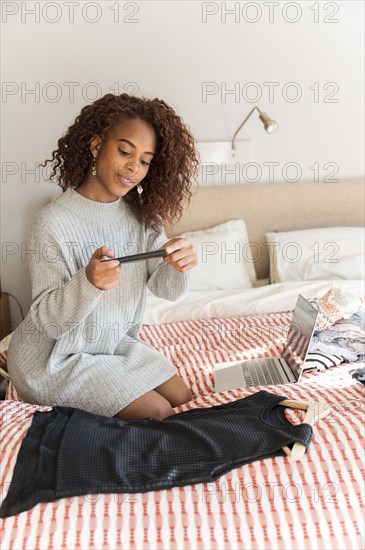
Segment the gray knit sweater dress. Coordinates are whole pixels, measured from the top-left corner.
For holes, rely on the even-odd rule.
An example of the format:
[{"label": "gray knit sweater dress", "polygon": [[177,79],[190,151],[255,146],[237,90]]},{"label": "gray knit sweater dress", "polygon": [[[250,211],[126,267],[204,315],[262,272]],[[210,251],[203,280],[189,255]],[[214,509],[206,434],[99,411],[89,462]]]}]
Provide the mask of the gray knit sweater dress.
[{"label": "gray knit sweater dress", "polygon": [[106,203],[90,200],[69,187],[61,197],[40,209],[33,218],[26,249],[32,285],[32,304],[26,318],[15,330],[8,347],[8,368],[11,379],[21,398],[29,403],[77,407],[100,415],[113,416],[134,400],[177,374],[176,368],[158,351],[138,338],[145,306],[147,287],[157,296],[171,301],[177,300],[187,289],[190,272],[180,273],[160,258],[121,264],[120,280],[116,286],[106,291],[96,288],[87,278],[85,270],[94,251],[104,245],[108,245],[115,257],[158,249],[169,240],[164,231],[147,230],[136,218],[123,198]]}]

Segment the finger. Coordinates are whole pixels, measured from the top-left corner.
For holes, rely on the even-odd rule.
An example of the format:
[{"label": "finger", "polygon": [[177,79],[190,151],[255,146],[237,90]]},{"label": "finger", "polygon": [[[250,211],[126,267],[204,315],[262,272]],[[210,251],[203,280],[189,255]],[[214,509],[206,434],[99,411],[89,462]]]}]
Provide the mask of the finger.
[{"label": "finger", "polygon": [[104,256],[110,257],[114,257],[114,253],[111,251],[107,245],[103,245],[103,246],[97,249],[92,256],[91,260],[92,259],[101,259],[103,255]]},{"label": "finger", "polygon": [[196,265],[196,262],[194,258],[188,257],[190,258],[185,258],[173,263],[172,262],[172,266],[178,268],[182,268],[188,265]]},{"label": "finger", "polygon": [[174,265],[182,261],[183,260],[191,259],[191,257],[192,256],[188,255],[187,256],[179,254],[176,252],[171,255],[164,257],[163,260],[167,263],[171,265]]},{"label": "finger", "polygon": [[168,246],[173,244],[178,238],[173,238],[171,239],[170,239],[164,244],[159,248],[159,250],[166,249],[167,246],[168,248]]},{"label": "finger", "polygon": [[193,261],[183,266],[179,266],[174,268],[181,272],[185,272],[190,270],[194,268],[197,265],[195,261]]},{"label": "finger", "polygon": [[121,265],[119,261],[118,260],[114,260],[112,261],[104,262],[96,261],[95,265],[94,266],[95,272],[105,272],[114,269],[121,269]]},{"label": "finger", "polygon": [[178,237],[180,238],[177,238],[173,239],[164,245],[165,251],[166,249],[167,254],[170,254],[180,249],[185,248],[189,245],[189,243],[187,239]]},{"label": "finger", "polygon": [[195,251],[194,247],[191,245],[184,248],[178,250],[170,254],[164,258],[167,263],[173,263],[182,259],[186,258],[190,258],[192,259],[195,255]]}]

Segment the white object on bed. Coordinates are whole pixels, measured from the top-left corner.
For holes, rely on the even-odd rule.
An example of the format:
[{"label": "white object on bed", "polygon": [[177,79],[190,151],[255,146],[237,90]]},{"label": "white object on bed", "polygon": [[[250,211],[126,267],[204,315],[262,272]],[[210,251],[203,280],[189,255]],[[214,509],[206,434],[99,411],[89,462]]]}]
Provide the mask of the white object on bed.
[{"label": "white object on bed", "polygon": [[365,257],[364,253],[365,237],[365,229],[361,227],[332,227],[284,232],[270,232],[266,234],[270,258],[270,276],[272,283],[306,280],[364,279]]},{"label": "white object on bed", "polygon": [[191,272],[190,289],[195,291],[206,290],[238,290],[252,287],[256,282],[256,274],[253,261],[245,222],[241,220],[232,220],[204,230],[184,233],[180,236],[186,237],[196,248],[198,255],[198,264]]},{"label": "white object on bed", "polygon": [[[143,323],[148,324],[159,324],[190,320],[241,316],[286,311],[290,311],[294,309],[298,294],[302,294],[306,298],[312,298],[321,296],[332,287],[333,281],[302,281],[272,284],[250,289],[232,291],[228,290],[222,291],[194,291],[188,290],[179,300],[172,302],[158,298],[148,291]],[[334,282],[337,287],[355,292],[361,298],[364,294],[364,280],[339,280]]]}]

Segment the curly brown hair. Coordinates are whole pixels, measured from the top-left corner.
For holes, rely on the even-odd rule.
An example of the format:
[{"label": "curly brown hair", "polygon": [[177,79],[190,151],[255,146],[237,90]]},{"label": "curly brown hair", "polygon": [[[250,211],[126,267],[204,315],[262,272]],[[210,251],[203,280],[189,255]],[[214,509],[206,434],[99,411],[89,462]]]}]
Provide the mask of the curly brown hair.
[{"label": "curly brown hair", "polygon": [[189,203],[192,195],[191,190],[192,178],[196,175],[199,162],[194,140],[187,126],[171,107],[162,100],[135,97],[124,93],[120,95],[107,94],[93,103],[85,106],[65,134],[58,141],[58,148],[52,152],[52,158],[46,160],[42,166],[52,163],[51,181],[56,178],[60,187],[65,191],[68,187],[77,188],[84,180],[89,170],[92,157],[89,147],[93,137],[98,134],[104,140],[108,130],[115,124],[124,119],[139,118],[152,125],[156,134],[156,152],[147,175],[143,180],[143,200],[141,201],[135,188],[125,195],[124,200],[129,204],[136,216],[148,226],[157,230],[163,225],[171,223],[180,219],[183,211],[183,203]]}]

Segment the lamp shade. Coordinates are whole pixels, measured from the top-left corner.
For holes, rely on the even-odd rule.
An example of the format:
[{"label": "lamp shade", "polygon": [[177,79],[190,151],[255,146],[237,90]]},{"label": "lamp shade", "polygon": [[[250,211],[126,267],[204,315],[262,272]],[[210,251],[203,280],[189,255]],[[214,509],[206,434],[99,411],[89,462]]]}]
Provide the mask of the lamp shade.
[{"label": "lamp shade", "polygon": [[271,134],[275,133],[278,129],[278,125],[276,121],[272,120],[266,113],[262,112],[261,111],[259,116],[261,120],[264,124],[265,129],[267,133]]}]

